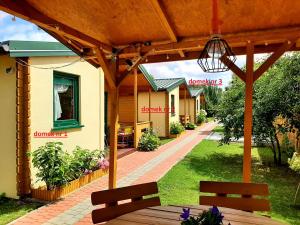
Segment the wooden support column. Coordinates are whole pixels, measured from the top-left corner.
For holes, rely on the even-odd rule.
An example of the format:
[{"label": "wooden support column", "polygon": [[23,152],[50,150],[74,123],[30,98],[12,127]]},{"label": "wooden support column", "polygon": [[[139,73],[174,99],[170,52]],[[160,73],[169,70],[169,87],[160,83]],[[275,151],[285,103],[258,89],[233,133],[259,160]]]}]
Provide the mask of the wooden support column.
[{"label": "wooden support column", "polygon": [[[17,69],[16,94],[16,131],[16,145],[17,183],[17,192],[19,196],[24,196],[30,193],[30,187],[31,183],[30,174],[30,159],[27,155],[27,152],[31,150],[30,123],[30,114],[31,116],[30,107],[30,74],[29,67],[23,66],[17,63],[16,65]],[[23,58],[21,59],[29,64],[28,58]]]},{"label": "wooden support column", "polygon": [[253,101],[252,97],[253,93],[254,69],[254,47],[252,43],[247,43],[246,68],[246,80],[245,97],[245,101],[244,124],[244,144],[243,167],[243,182],[248,183],[252,182],[251,181],[251,156],[252,128],[252,111]]},{"label": "wooden support column", "polygon": [[151,121],[151,88],[149,88],[149,121]]},{"label": "wooden support column", "polygon": [[137,128],[137,122],[138,124],[137,117],[137,109],[138,111],[137,106],[137,69],[134,69],[133,73],[134,77],[134,148],[137,148],[138,144],[138,140],[137,133],[138,135]]},{"label": "wooden support column", "polygon": [[186,89],[184,89],[184,124],[186,124]]},{"label": "wooden support column", "polygon": [[111,107],[110,126],[110,141],[109,162],[109,189],[111,189],[116,188],[116,184],[117,162],[117,145],[118,139],[117,141],[118,135],[117,137],[118,131],[118,126],[119,114],[118,110],[119,104],[119,88],[111,88],[109,91],[111,103]]}]

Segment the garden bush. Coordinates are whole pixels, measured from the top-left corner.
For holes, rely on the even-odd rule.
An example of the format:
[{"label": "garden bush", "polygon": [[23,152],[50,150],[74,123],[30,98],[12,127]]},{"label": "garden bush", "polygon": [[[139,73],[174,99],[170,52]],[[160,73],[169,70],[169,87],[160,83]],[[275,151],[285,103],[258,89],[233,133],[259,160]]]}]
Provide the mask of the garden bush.
[{"label": "garden bush", "polygon": [[160,140],[157,135],[153,130],[154,129],[150,129],[146,131],[142,134],[142,135],[139,141],[138,147],[140,151],[152,151],[158,148],[160,144]]},{"label": "garden bush", "polygon": [[186,130],[194,130],[196,127],[196,125],[192,123],[187,123],[185,127]]},{"label": "garden bush", "polygon": [[289,159],[288,163],[289,161],[290,168],[299,174],[300,174],[300,154],[296,152],[292,155],[294,156],[290,159]]},{"label": "garden bush", "polygon": [[174,134],[174,135],[182,133],[185,129],[181,123],[177,122],[172,122],[170,126],[170,134]]},{"label": "garden bush", "polygon": [[207,114],[205,110],[201,109],[199,113],[197,114],[196,119],[198,124],[201,124],[202,123],[206,120],[206,116]]},{"label": "garden bush", "polygon": [[77,146],[71,154],[68,153],[62,149],[63,144],[60,142],[48,142],[43,146],[41,146],[36,150],[31,153],[33,166],[39,170],[36,175],[39,181],[44,181],[46,184],[48,190],[52,190],[57,187],[62,186],[73,180],[78,178],[95,170],[100,169],[106,169],[108,166],[108,161],[104,159],[105,153],[101,150],[97,150],[91,151],[87,149],[83,149]]}]

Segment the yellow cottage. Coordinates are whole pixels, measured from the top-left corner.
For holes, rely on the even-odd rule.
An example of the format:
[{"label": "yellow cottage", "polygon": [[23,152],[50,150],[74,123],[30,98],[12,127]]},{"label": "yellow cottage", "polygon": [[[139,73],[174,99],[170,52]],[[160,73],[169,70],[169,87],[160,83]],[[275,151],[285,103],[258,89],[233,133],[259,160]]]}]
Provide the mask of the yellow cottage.
[{"label": "yellow cottage", "polygon": [[0,131],[1,154],[0,161],[0,193],[5,193],[9,197],[17,198],[20,193],[24,194],[24,182],[31,182],[31,186],[35,184],[34,172],[26,155],[27,150],[32,151],[50,141],[62,141],[66,150],[72,151],[76,145],[93,150],[94,149],[104,149],[104,102],[104,74],[60,43],[56,42],[14,41],[1,42],[0,49],[0,118],[1,122]]}]

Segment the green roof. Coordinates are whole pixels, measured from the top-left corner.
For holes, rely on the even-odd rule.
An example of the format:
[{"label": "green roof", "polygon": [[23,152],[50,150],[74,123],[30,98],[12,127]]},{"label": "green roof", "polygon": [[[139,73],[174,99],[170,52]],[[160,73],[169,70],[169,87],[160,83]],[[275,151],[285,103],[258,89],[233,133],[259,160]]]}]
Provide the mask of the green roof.
[{"label": "green roof", "polygon": [[76,56],[76,54],[71,50],[59,42],[55,42],[33,41],[24,41],[8,40],[10,41],[1,42],[0,45],[4,51],[4,52],[8,52],[11,57],[22,57],[43,56]]},{"label": "green roof", "polygon": [[172,78],[160,79],[156,79],[150,74],[147,71],[143,65],[139,65],[139,68],[152,87],[155,91],[163,91],[165,90],[169,92],[180,85],[185,83],[187,86],[185,78]]},{"label": "green roof", "polygon": [[202,89],[198,89],[190,88],[189,86],[189,91],[192,97],[196,97],[200,95],[202,92],[203,94],[203,90]]}]

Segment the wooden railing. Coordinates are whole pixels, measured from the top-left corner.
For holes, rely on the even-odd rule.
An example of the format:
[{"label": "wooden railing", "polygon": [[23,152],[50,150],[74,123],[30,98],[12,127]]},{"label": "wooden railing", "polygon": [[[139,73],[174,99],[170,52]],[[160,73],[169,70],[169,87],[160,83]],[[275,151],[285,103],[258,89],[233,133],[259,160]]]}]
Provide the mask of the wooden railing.
[{"label": "wooden railing", "polygon": [[138,122],[136,125],[136,132],[135,130],[134,135],[136,135],[134,146],[136,148],[138,147],[138,143],[140,138],[145,130],[151,128],[152,126],[152,122],[150,121],[141,121],[143,122]]}]

